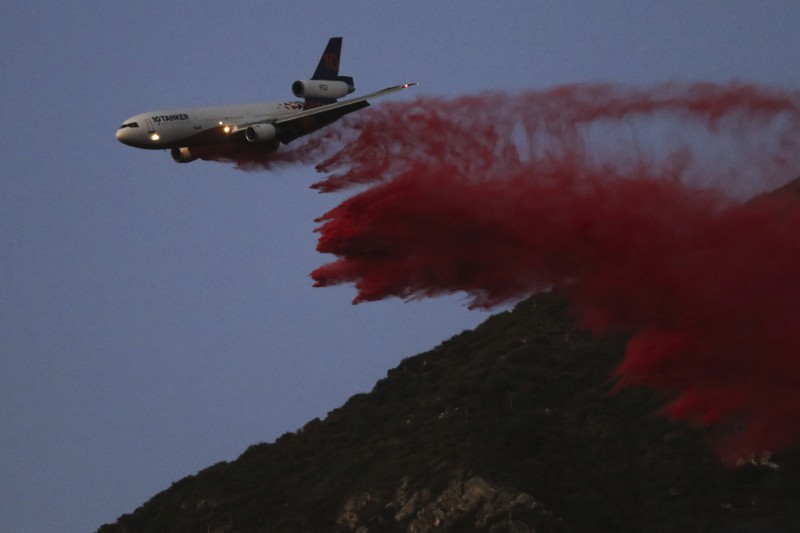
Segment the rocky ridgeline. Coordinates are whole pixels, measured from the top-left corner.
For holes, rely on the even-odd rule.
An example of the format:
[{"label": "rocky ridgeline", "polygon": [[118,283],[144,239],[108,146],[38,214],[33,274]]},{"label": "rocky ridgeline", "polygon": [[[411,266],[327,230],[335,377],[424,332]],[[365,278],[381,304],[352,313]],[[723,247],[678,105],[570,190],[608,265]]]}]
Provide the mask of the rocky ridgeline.
[{"label": "rocky ridgeline", "polygon": [[[522,533],[532,531],[526,523],[513,521],[514,512],[537,510],[544,514],[543,506],[529,494],[497,488],[478,475],[465,480],[460,477],[454,478],[443,491],[436,495],[428,488],[412,491],[409,487],[409,478],[405,475],[392,499],[386,503],[376,492],[367,491],[348,498],[336,521],[336,531],[362,533],[378,532],[387,530],[396,531],[401,530],[410,533],[429,533],[435,531],[449,531],[457,522],[464,526],[471,526],[469,530],[485,530],[490,532],[511,531]],[[370,510],[378,506],[393,510],[393,524],[385,524],[385,514],[371,514]]]},{"label": "rocky ridgeline", "polygon": [[134,511],[99,529],[99,533],[276,533],[573,532],[622,532],[795,531],[800,521],[800,454],[792,451],[743,459],[740,468],[728,467],[714,455],[715,433],[655,415],[667,399],[637,387],[615,392],[611,373],[625,352],[626,336],[617,334],[595,339],[590,333],[576,328],[566,299],[556,294],[542,294],[517,305],[514,310],[494,315],[474,330],[459,334],[430,351],[404,360],[368,393],[355,395],[342,406],[271,443],[255,444],[234,461],[220,463],[176,482]]}]

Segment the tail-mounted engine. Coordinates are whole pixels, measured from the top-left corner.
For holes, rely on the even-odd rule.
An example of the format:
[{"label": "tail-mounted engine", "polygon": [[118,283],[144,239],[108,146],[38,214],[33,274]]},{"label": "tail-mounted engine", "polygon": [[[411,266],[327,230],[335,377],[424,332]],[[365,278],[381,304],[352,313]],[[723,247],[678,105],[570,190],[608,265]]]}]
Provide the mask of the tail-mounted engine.
[{"label": "tail-mounted engine", "polygon": [[292,85],[292,91],[295,96],[299,98],[324,99],[336,99],[341,98],[355,91],[354,85],[345,81],[327,80],[301,80],[295,81]]}]

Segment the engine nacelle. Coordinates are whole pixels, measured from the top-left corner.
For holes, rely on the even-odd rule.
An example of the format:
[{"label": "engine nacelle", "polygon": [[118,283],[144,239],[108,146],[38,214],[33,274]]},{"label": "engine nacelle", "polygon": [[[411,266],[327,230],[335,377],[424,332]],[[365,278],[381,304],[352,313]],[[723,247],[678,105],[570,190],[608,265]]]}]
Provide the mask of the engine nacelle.
[{"label": "engine nacelle", "polygon": [[340,98],[352,93],[355,89],[353,85],[343,81],[327,80],[297,80],[292,85],[292,91],[295,96],[299,98],[311,98],[334,99]]},{"label": "engine nacelle", "polygon": [[198,157],[190,152],[189,148],[184,147],[182,148],[175,148],[171,149],[170,153],[173,160],[178,163],[187,163],[196,160]]},{"label": "engine nacelle", "polygon": [[245,138],[247,142],[254,144],[259,144],[273,141],[277,135],[277,131],[274,125],[269,123],[258,124],[245,128]]}]

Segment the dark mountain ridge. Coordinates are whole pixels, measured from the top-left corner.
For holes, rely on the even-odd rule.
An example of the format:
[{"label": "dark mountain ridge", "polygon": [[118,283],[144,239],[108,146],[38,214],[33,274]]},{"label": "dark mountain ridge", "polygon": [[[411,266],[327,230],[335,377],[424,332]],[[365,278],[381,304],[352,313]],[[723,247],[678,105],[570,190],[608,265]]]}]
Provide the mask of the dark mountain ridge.
[{"label": "dark mountain ridge", "polygon": [[473,331],[463,332],[432,350],[406,359],[368,394],[356,394],[341,407],[270,444],[251,445],[236,461],[220,463],[179,481],[134,511],[99,529],[97,533],[134,532],[301,532],[554,531],[794,531],[800,523],[800,452],[789,452],[770,457],[744,458],[739,468],[726,467],[713,453],[717,436],[705,429],[673,423],[655,414],[666,399],[648,390],[628,388],[616,393],[609,377],[624,352],[626,336],[614,333],[598,339],[575,327],[566,299],[557,294],[541,294],[489,319]]}]

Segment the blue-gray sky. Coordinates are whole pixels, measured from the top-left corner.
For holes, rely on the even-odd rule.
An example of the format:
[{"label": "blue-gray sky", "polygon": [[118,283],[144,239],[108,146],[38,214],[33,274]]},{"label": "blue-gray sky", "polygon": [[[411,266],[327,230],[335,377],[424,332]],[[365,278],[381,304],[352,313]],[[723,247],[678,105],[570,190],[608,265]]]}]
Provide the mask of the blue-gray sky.
[{"label": "blue-gray sky", "polygon": [[[396,300],[352,306],[353,288],[313,289],[308,273],[330,259],[315,252],[314,219],[341,201],[346,195],[318,195],[307,187],[320,178],[310,166],[250,174],[203,160],[177,166],[166,153],[138,150],[118,144],[113,134],[123,119],[149,109],[291,99],[290,83],[310,75],[329,36],[344,36],[341,73],[354,76],[360,94],[402,82],[420,81],[415,94],[453,96],[498,90],[515,92],[577,82],[616,82],[641,86],[670,80],[726,82],[736,80],[800,90],[800,3],[793,1],[638,1],[412,2],[5,2],[0,8],[0,42],[3,48],[0,108],[6,125],[0,132],[0,354],[0,532],[9,533],[44,531],[87,532],[130,511],[173,482],[221,460],[233,460],[252,443],[271,441],[342,404],[351,395],[368,390],[404,357],[416,354],[485,319],[485,313],[466,310],[462,296],[407,303]],[[387,99],[414,98],[404,93]]]}]

